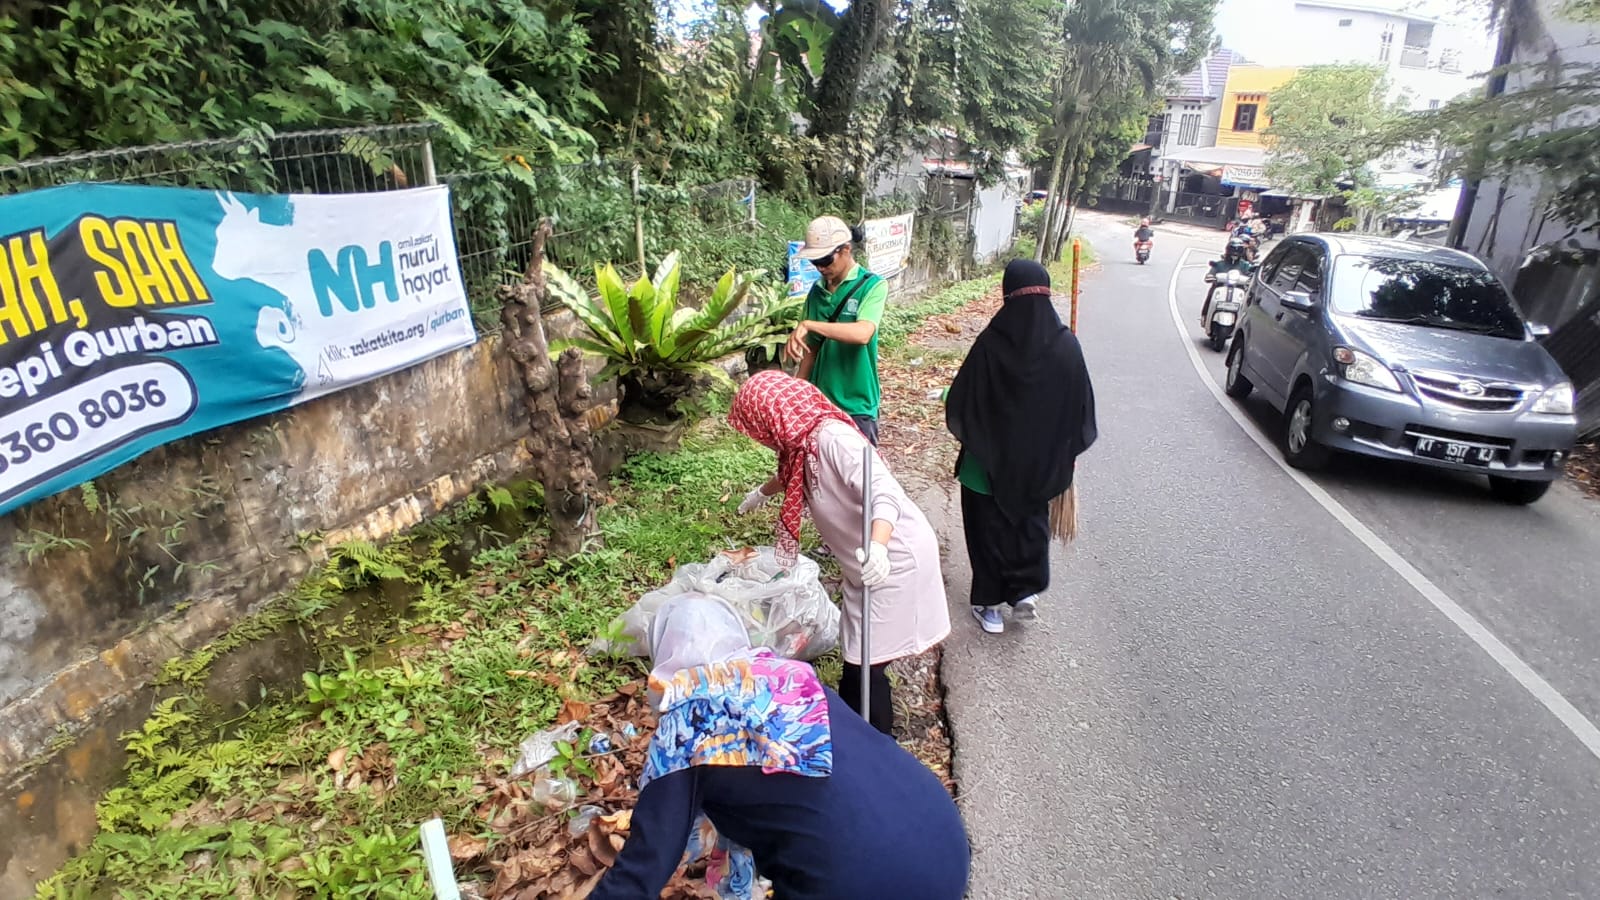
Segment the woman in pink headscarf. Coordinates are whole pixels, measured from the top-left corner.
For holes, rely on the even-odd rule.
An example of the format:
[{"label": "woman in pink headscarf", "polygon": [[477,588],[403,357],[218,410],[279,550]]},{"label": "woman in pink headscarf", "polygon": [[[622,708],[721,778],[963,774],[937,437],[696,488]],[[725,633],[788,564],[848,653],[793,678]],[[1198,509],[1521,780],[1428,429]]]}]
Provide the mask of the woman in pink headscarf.
[{"label": "woman in pink headscarf", "polygon": [[780,562],[796,560],[803,514],[808,510],[825,543],[833,548],[861,548],[837,554],[843,573],[842,652],[846,663],[839,693],[852,705],[859,703],[863,663],[860,642],[864,586],[871,589],[871,659],[866,662],[873,725],[886,734],[892,733],[893,713],[886,667],[892,660],[924,652],[948,636],[950,624],[936,535],[924,515],[905,493],[875,450],[872,471],[872,535],[862,548],[863,452],[872,448],[852,421],[809,383],[774,370],[754,374],[737,392],[728,419],[735,429],[778,453],[777,486],[783,495],[777,541]]}]

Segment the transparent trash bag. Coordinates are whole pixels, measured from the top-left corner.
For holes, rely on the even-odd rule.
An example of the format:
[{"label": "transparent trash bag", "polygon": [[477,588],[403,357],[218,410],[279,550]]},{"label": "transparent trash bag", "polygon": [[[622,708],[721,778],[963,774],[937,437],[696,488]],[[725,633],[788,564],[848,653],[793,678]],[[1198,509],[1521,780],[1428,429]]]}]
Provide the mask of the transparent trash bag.
[{"label": "transparent trash bag", "polygon": [[668,584],[641,597],[636,605],[616,619],[608,631],[613,640],[597,639],[589,652],[648,656],[648,637],[656,612],[668,599],[688,593],[700,593],[727,601],[743,620],[752,644],[792,659],[813,660],[837,648],[841,614],[820,583],[820,569],[814,561],[802,556],[789,571],[778,564],[775,548],[763,547],[738,562],[726,554],[717,554],[710,563],[681,565]]}]

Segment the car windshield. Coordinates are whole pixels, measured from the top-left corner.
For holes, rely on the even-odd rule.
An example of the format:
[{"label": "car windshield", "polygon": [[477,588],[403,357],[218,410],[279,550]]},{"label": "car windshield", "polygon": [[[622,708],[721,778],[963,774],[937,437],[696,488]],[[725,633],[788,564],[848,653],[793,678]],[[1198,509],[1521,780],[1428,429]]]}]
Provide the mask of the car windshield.
[{"label": "car windshield", "polygon": [[1506,291],[1494,277],[1485,271],[1421,260],[1346,255],[1336,260],[1332,301],[1337,311],[1357,317],[1479,333],[1521,341],[1525,336],[1524,321]]}]

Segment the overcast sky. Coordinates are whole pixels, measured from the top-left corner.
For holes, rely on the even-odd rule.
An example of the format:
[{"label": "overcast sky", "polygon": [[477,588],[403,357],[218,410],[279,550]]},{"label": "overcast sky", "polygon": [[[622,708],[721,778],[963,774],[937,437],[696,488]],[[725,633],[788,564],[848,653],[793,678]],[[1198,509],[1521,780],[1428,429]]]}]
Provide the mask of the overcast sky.
[{"label": "overcast sky", "polygon": [[[1292,65],[1297,61],[1287,57],[1281,35],[1295,0],[1221,0],[1216,21],[1216,32],[1224,46],[1244,54],[1250,61],[1264,65]],[[1460,14],[1468,8],[1487,6],[1484,0],[1365,0],[1376,5],[1392,2],[1394,6],[1430,12],[1436,15]],[[696,6],[695,0],[667,0],[668,4],[684,15]],[[843,9],[849,0],[825,0],[837,9]],[[750,21],[754,25],[757,20],[756,9],[752,6]]]}]

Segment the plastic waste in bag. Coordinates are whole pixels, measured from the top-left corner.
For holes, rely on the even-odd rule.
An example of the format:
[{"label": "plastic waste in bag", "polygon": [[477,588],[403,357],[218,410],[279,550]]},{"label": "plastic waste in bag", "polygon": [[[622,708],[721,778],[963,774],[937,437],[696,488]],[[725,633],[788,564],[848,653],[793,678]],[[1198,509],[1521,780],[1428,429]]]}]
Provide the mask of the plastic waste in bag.
[{"label": "plastic waste in bag", "polygon": [[540,731],[527,738],[519,747],[519,757],[511,772],[511,778],[518,778],[541,769],[557,757],[557,744],[573,742],[577,738],[581,729],[581,723],[574,721],[561,726]]},{"label": "plastic waste in bag", "polygon": [[648,656],[648,637],[656,612],[670,598],[696,592],[728,601],[744,622],[752,644],[788,658],[813,660],[837,648],[839,633],[839,610],[820,583],[820,570],[816,562],[803,556],[788,571],[778,563],[775,548],[764,547],[751,550],[717,554],[709,563],[680,565],[668,584],[641,597],[635,606],[614,621],[609,633],[618,637],[613,641],[599,640],[589,649],[595,653],[612,652]]}]

